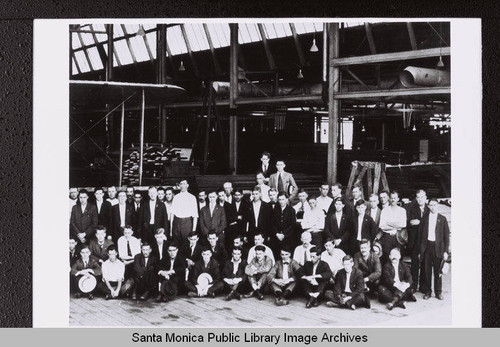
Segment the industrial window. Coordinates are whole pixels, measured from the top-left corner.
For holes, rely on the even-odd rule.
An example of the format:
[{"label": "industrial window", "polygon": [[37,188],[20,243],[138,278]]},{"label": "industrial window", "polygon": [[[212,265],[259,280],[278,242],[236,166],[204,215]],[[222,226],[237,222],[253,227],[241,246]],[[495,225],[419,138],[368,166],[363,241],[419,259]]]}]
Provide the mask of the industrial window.
[{"label": "industrial window", "polygon": [[182,34],[181,30],[179,25],[167,28],[167,44],[169,47],[172,54],[172,55],[176,55],[183,54],[187,53],[187,48],[184,40]]},{"label": "industrial window", "polygon": [[253,23],[240,23],[239,25],[238,36],[238,40],[240,44],[244,44],[252,42],[257,42],[262,40],[257,24]]},{"label": "industrial window", "polygon": [[132,57],[125,41],[126,40],[117,40],[119,41],[115,41],[114,45],[116,54],[118,55],[120,62],[124,65],[130,64],[133,63]]},{"label": "industrial window", "polygon": [[76,58],[78,62],[82,73],[88,72],[91,71],[86,58],[83,51],[79,51],[75,52],[75,58]]},{"label": "industrial window", "polygon": [[88,54],[91,61],[92,66],[94,70],[99,70],[104,68],[102,61],[99,55],[98,51],[96,47],[92,47],[92,48],[87,49]]},{"label": "industrial window", "polygon": [[209,23],[207,25],[211,38],[213,42],[214,48],[227,47],[229,46],[230,38],[230,29],[227,23],[221,24],[223,23]]},{"label": "industrial window", "polygon": [[209,44],[204,31],[202,24],[186,24],[184,25],[187,37],[191,46],[192,51],[200,51],[209,49]]}]

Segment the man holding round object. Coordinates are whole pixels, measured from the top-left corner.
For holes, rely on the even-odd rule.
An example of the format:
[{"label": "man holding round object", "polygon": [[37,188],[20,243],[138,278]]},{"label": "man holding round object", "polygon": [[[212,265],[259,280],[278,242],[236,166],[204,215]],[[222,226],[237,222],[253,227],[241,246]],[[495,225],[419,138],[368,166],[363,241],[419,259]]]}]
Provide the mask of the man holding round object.
[{"label": "man holding round object", "polygon": [[91,253],[89,247],[85,245],[80,249],[80,254],[81,258],[76,261],[71,270],[71,275],[74,276],[75,281],[78,285],[77,292],[75,295],[76,299],[82,296],[82,294],[88,294],[89,301],[94,299],[93,293],[96,287],[96,285],[101,279],[102,274],[101,267],[98,261],[94,258],[90,257]]}]

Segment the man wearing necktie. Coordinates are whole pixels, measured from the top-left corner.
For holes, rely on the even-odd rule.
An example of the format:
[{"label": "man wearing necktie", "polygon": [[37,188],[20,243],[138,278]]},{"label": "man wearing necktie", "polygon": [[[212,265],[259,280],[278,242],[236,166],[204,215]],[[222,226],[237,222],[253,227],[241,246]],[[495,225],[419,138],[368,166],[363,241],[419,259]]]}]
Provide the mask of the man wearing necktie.
[{"label": "man wearing necktie", "polygon": [[277,172],[271,175],[269,182],[269,186],[278,190],[278,192],[284,191],[287,197],[291,200],[296,196],[298,189],[297,185],[292,175],[284,170],[286,166],[284,160],[278,160],[276,163]]},{"label": "man wearing necktie", "polygon": [[268,277],[270,282],[270,286],[275,296],[275,304],[279,306],[287,305],[289,303],[288,298],[293,292],[297,284],[297,272],[300,268],[300,266],[295,260],[291,259],[291,251],[287,245],[281,248],[280,256],[281,254],[281,260],[277,261],[269,273]]},{"label": "man wearing necktie", "polygon": [[261,161],[261,166],[259,170],[256,170],[262,172],[265,178],[264,177],[264,182],[267,183],[269,182],[269,178],[272,173],[272,167],[270,161],[271,156],[269,152],[263,152],[260,159]]},{"label": "man wearing necktie", "polygon": [[146,242],[144,242],[141,247],[141,253],[136,255],[134,259],[134,263],[133,267],[134,271],[134,289],[132,299],[136,300],[138,295],[140,295],[140,300],[144,301],[148,299],[150,294],[157,290],[157,282],[158,284],[157,275],[157,258],[151,255],[151,246]]},{"label": "man wearing necktie", "polygon": [[[74,283],[78,284],[80,279],[85,276],[88,277],[95,277],[98,284],[101,280],[102,273],[101,271],[101,267],[98,261],[90,256],[91,252],[87,245],[83,245],[80,251],[81,258],[77,260],[71,269],[71,273]],[[80,298],[82,294],[80,288],[76,284],[77,292],[74,298]],[[88,299],[93,301],[93,292],[95,289],[88,293]]]},{"label": "man wearing necktie", "polygon": [[181,286],[185,278],[185,272],[187,267],[187,263],[183,258],[178,256],[178,245],[174,242],[168,245],[168,256],[163,258],[159,263],[158,268],[158,276],[161,284],[160,293],[156,299],[157,302],[165,302],[173,300],[177,294],[180,286]]},{"label": "man wearing necktie", "polygon": [[114,244],[113,241],[106,238],[106,229],[104,226],[98,225],[96,229],[96,238],[91,240],[89,247],[92,255],[97,258],[100,263],[102,263],[108,259],[108,255],[107,250],[109,246]]},{"label": "man wearing necktie", "polygon": [[328,264],[320,259],[320,253],[317,247],[314,246],[309,249],[311,260],[306,262],[303,267],[299,271],[302,285],[307,299],[306,308],[317,307],[324,293],[325,287],[332,275],[332,273]]}]

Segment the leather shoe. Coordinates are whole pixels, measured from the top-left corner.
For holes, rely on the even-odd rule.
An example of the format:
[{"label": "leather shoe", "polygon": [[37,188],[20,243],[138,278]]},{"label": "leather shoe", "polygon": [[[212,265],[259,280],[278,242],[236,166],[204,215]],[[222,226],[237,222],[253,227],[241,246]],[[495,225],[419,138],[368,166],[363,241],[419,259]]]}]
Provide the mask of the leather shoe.
[{"label": "leather shoe", "polygon": [[254,296],[255,293],[256,292],[252,291],[248,293],[243,295],[244,298],[250,298]]},{"label": "leather shoe", "polygon": [[155,301],[158,303],[164,301],[163,295],[159,294],[156,298]]},{"label": "leather shoe", "polygon": [[425,294],[423,297],[424,300],[428,300],[431,296],[430,294]]},{"label": "leather shoe", "polygon": [[111,298],[112,297],[108,294],[105,295],[105,300],[110,300]]},{"label": "leather shoe", "polygon": [[214,292],[209,292],[208,291],[207,296],[211,298],[215,298],[216,296]]},{"label": "leather shoe", "polygon": [[416,297],[413,295],[411,295],[408,300],[408,301],[415,302],[417,301]]},{"label": "leather shoe", "polygon": [[440,300],[444,300],[444,298],[442,294],[440,294],[435,297]]},{"label": "leather shoe", "polygon": [[394,306],[394,304],[392,303],[388,303],[386,306],[388,310],[392,310]]},{"label": "leather shoe", "polygon": [[93,300],[94,298],[93,294],[89,294],[88,298],[89,300]]},{"label": "leather shoe", "polygon": [[188,293],[188,297],[197,297],[198,296],[197,293],[193,292],[195,291],[191,291]]},{"label": "leather shoe", "polygon": [[313,306],[314,298],[311,297],[306,304],[306,308],[311,308]]},{"label": "leather shoe", "polygon": [[78,299],[79,298],[81,298],[82,294],[80,293],[76,293],[75,292],[74,297]]},{"label": "leather shoe", "polygon": [[317,299],[315,297],[312,304],[313,307],[318,307],[319,305],[319,303]]},{"label": "leather shoe", "polygon": [[396,304],[396,307],[403,308],[401,309],[406,309],[406,307],[404,303],[405,302],[400,302]]},{"label": "leather shoe", "polygon": [[259,299],[257,300],[262,300],[264,299],[264,295],[259,291],[257,291],[259,290],[255,291],[256,297]]},{"label": "leather shoe", "polygon": [[145,301],[147,300],[149,296],[149,292],[147,291],[142,294],[144,295],[141,295],[140,299],[141,301]]},{"label": "leather shoe", "polygon": [[332,301],[327,301],[326,304],[327,307],[333,307],[331,308],[338,306]]}]

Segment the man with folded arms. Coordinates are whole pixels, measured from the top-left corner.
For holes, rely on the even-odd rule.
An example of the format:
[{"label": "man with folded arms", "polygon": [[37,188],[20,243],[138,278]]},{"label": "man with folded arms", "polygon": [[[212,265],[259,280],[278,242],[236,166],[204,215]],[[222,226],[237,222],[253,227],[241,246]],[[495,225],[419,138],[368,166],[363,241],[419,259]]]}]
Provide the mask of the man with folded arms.
[{"label": "man with folded arms", "polygon": [[346,255],[343,259],[343,264],[344,268],[338,271],[335,277],[335,285],[333,291],[327,290],[324,297],[328,299],[327,306],[331,307],[335,307],[337,306],[349,308],[355,310],[359,306],[363,305],[367,308],[371,307],[369,299],[364,294],[365,286],[362,272],[356,268],[353,267],[354,263],[352,258],[350,255]]},{"label": "man with folded arms", "polygon": [[294,251],[293,258],[296,261],[302,266],[308,261],[311,260],[310,251],[311,248],[314,247],[311,243],[312,238],[310,233],[306,231],[301,234],[301,240],[302,244],[296,247]]},{"label": "man with folded arms", "polygon": [[114,244],[111,240],[106,238],[106,227],[101,225],[96,226],[96,238],[91,240],[90,243],[89,248],[93,257],[97,258],[101,264],[108,259],[108,247]]},{"label": "man with folded arms", "polygon": [[245,269],[245,273],[248,277],[252,290],[246,297],[256,296],[259,300],[263,300],[264,298],[262,291],[267,283],[267,276],[273,265],[272,261],[269,257],[265,255],[265,247],[262,245],[256,245],[255,248],[255,256],[249,263]]},{"label": "man with folded arms", "polygon": [[254,239],[254,246],[249,249],[247,257],[247,263],[249,263],[255,258],[256,254],[256,246],[260,246],[259,245],[263,246],[265,250],[264,254],[272,261],[272,265],[276,264],[275,263],[275,260],[274,255],[271,249],[271,248],[264,244],[264,238],[263,234],[259,232],[259,233],[255,234]]},{"label": "man with folded arms", "polygon": [[195,196],[188,192],[189,185],[186,179],[184,179],[179,182],[180,192],[174,196],[172,203],[172,210],[171,227],[173,239],[180,245],[187,243],[186,240],[191,231],[196,231],[199,215],[197,201]]},{"label": "man with folded arms", "polygon": [[380,239],[380,242],[384,251],[381,261],[384,264],[387,260],[387,252],[384,250],[391,250],[396,247],[400,247],[397,241],[396,235],[399,230],[406,227],[407,220],[406,211],[403,207],[398,206],[399,196],[397,191],[392,191],[390,194],[390,202],[387,206],[387,192],[384,191],[380,193],[380,198],[382,202],[383,206],[380,217],[380,222],[379,227],[382,231],[382,235]]},{"label": "man with folded arms", "polygon": [[228,301],[235,299],[241,300],[241,292],[246,282],[247,277],[245,273],[245,269],[247,264],[245,260],[242,257],[242,249],[239,247],[234,247],[232,250],[232,256],[231,260],[227,261],[224,267],[222,272],[223,276],[224,287],[230,290],[229,294],[224,298]]},{"label": "man with folded arms", "polygon": [[108,258],[102,265],[102,280],[103,280],[100,284],[100,286],[105,295],[106,300],[118,298],[120,294],[124,294],[126,287],[121,285],[124,283],[125,266],[117,257],[118,253],[116,248],[114,245],[110,245],[107,249]]},{"label": "man with folded arms", "polygon": [[300,276],[302,285],[307,299],[306,308],[317,307],[325,291],[325,287],[332,275],[332,273],[328,264],[320,259],[320,254],[317,247],[314,246],[309,249],[311,260],[306,262],[300,270]]},{"label": "man with folded arms", "polygon": [[412,286],[412,278],[410,268],[402,261],[400,261],[401,255],[398,248],[395,248],[390,251],[389,260],[383,267],[381,279],[381,284],[378,288],[379,296],[379,300],[383,303],[387,303],[387,308],[391,311],[394,307],[407,308],[404,304],[405,301],[416,301],[416,299],[412,293],[411,284]]},{"label": "man with folded arms", "polygon": [[184,282],[187,265],[186,261],[181,257],[178,256],[178,246],[174,241],[168,245],[168,255],[160,260],[158,267],[158,272],[157,272],[160,284],[160,292],[155,302],[165,302],[170,301],[177,295],[180,285]]},{"label": "man with folded arms", "polygon": [[311,232],[312,241],[310,242],[317,247],[321,247],[323,243],[323,238],[325,222],[325,214],[323,210],[318,207],[316,198],[312,197],[309,200],[309,210],[306,209],[301,224],[303,231]]},{"label": "man with folded arms", "polygon": [[[222,290],[224,286],[222,280],[219,264],[213,259],[211,250],[208,247],[203,249],[202,254],[201,252],[202,259],[196,263],[190,272],[188,281],[185,282],[185,285],[188,290],[188,296],[193,297],[200,297],[207,296],[211,298],[215,298],[216,294]],[[198,281],[201,275],[204,275],[209,281],[208,287]]]},{"label": "man with folded arms", "polygon": [[300,265],[295,260],[291,259],[291,251],[287,246],[281,248],[281,260],[277,261],[267,276],[270,283],[270,286],[275,296],[275,303],[279,306],[287,305],[289,303],[288,299],[296,287],[297,282],[296,273],[300,269]]},{"label": "man with folded arms", "polygon": [[358,269],[362,272],[364,280],[366,286],[372,294],[375,294],[382,273],[382,269],[380,261],[378,255],[375,254],[375,252],[371,251],[371,246],[370,241],[366,239],[362,239],[359,247],[361,252],[357,252],[354,256],[354,267]]},{"label": "man with folded arms", "polygon": [[[94,258],[90,257],[91,253],[87,245],[83,245],[80,251],[81,258],[76,261],[71,270],[71,275],[74,276],[74,281],[77,285],[77,293],[75,294],[75,298],[80,298],[82,294],[81,290],[78,286],[79,280],[84,276],[91,277],[91,276],[96,278],[97,283],[99,283],[101,279],[102,274],[101,267],[98,261]],[[93,300],[94,298],[92,293],[95,289],[88,294],[88,299]]]},{"label": "man with folded arms", "polygon": [[272,250],[275,252],[275,259],[277,256],[279,251],[284,244],[296,244],[298,240],[298,236],[296,236],[296,218],[294,209],[290,206],[284,192],[280,192],[278,196],[278,205],[274,211],[273,216],[273,221],[271,238],[270,242]]},{"label": "man with folded arms", "polygon": [[141,253],[136,255],[134,259],[134,263],[133,267],[134,271],[134,289],[132,299],[135,300],[139,294],[140,295],[139,299],[143,301],[147,300],[150,294],[157,290],[157,271],[156,271],[158,263],[157,259],[151,253],[151,246],[146,242],[144,242],[141,247]]}]

